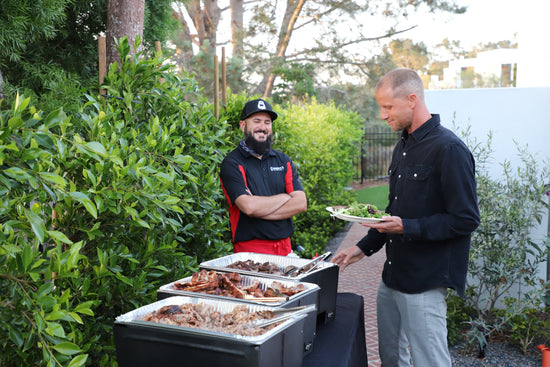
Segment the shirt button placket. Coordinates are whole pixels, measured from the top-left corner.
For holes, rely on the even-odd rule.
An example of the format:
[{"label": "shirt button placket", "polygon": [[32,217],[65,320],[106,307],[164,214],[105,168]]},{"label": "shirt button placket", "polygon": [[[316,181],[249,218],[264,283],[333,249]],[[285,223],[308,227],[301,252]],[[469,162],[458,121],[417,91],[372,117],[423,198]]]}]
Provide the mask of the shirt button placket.
[{"label": "shirt button placket", "polygon": [[[402,155],[405,159],[407,154],[405,151],[404,152],[403,150]],[[398,176],[398,179],[401,179],[402,175],[400,173]],[[395,197],[394,195],[394,200],[397,200],[398,199],[397,194]]]},{"label": "shirt button placket", "polygon": [[261,162],[261,168],[264,184],[267,188],[269,184],[268,169],[268,165],[267,160],[262,159]]},{"label": "shirt button placket", "polygon": [[[391,265],[392,263],[392,261],[390,260],[388,260],[388,265]],[[392,239],[389,239],[389,243],[391,244],[392,243]]]}]

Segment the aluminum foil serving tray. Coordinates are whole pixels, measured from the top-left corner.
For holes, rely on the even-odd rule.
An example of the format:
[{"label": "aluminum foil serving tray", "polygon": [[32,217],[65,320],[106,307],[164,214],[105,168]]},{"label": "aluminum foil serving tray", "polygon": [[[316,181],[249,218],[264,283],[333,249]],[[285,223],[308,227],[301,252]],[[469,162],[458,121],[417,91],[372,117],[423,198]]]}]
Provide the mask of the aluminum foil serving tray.
[{"label": "aluminum foil serving tray", "polygon": [[[203,303],[213,306],[215,310],[224,313],[230,312],[234,307],[243,303],[195,297],[174,296],[164,299],[129,312],[116,318],[114,326],[114,333],[118,366],[151,366],[168,364],[179,365],[221,367],[301,367],[303,357],[303,330],[306,314],[298,315],[285,321],[281,324],[259,336],[243,336],[207,330],[155,323],[141,320],[144,315],[168,305],[195,304]],[[246,306],[250,312],[265,310],[275,310],[275,307],[251,304]]]},{"label": "aluminum foil serving tray", "polygon": [[[259,286],[263,291],[270,287],[272,283],[276,281],[287,287],[295,286],[299,284],[303,285],[305,289],[301,292],[293,295],[286,300],[279,300],[275,302],[262,302],[261,298],[253,299],[236,299],[231,297],[197,292],[191,292],[180,290],[175,287],[175,283],[185,283],[191,281],[191,276],[178,280],[162,286],[157,291],[157,298],[162,299],[171,296],[199,296],[209,298],[224,300],[237,300],[240,302],[255,304],[260,304],[272,306],[281,306],[292,307],[305,304],[316,304],[318,295],[316,294],[320,288],[317,284],[304,282],[297,282],[292,280],[268,278],[260,276],[241,275],[241,283],[244,287],[250,285],[257,281],[259,282]],[[305,303],[304,298],[311,302]],[[227,271],[222,272],[227,274]],[[308,296],[313,295],[313,297]],[[259,273],[254,274],[258,275]]]},{"label": "aluminum foil serving tray", "polygon": [[229,268],[228,266],[238,261],[245,261],[249,260],[260,263],[268,262],[277,265],[279,268],[284,269],[291,265],[298,267],[308,263],[309,259],[245,252],[241,252],[214,259],[203,262],[198,266],[203,269],[227,272],[235,272],[242,274],[291,281],[307,282],[316,284],[320,287],[318,309],[318,321],[326,322],[334,319],[336,306],[336,297],[338,282],[339,268],[336,264],[325,261],[320,262],[314,270],[306,274],[300,274],[294,277]]},{"label": "aluminum foil serving tray", "polygon": [[[267,305],[276,307],[288,308],[312,304],[315,304],[317,309],[319,308],[319,294],[320,288],[317,284],[304,282],[300,282],[282,279],[277,279],[246,275],[241,275],[241,283],[246,286],[251,284],[255,281],[259,281],[261,289],[265,290],[275,281],[280,282],[283,286],[288,287],[295,286],[299,284],[303,285],[305,290],[289,297],[288,300],[283,300],[275,302],[269,302]],[[157,299],[162,299],[173,296],[186,296],[224,300],[230,300],[250,304],[259,304],[266,305],[261,299],[238,299],[227,296],[216,295],[197,292],[191,292],[175,289],[175,283],[183,283],[191,281],[191,276],[179,280],[162,286],[157,291]],[[317,317],[315,313],[311,313],[306,318],[304,328],[304,353],[308,354],[312,349],[316,333],[316,329]]]}]

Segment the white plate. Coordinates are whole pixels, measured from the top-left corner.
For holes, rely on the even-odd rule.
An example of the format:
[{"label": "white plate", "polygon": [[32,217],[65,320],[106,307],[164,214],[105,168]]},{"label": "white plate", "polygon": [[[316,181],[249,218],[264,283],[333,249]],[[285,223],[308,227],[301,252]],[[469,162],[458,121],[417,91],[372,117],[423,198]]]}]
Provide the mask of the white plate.
[{"label": "white plate", "polygon": [[[343,214],[337,212],[337,211],[338,210],[333,207],[327,207],[326,210],[330,212],[332,216],[342,220],[353,222],[372,223],[384,222],[384,219],[380,218],[361,217]],[[342,208],[344,207],[339,207]]]}]

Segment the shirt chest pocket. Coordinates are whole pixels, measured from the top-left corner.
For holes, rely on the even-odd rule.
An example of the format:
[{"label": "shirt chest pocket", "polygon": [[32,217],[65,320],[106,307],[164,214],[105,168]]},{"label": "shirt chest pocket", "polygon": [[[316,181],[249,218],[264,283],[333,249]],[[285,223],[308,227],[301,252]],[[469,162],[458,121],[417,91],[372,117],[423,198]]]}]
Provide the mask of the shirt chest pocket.
[{"label": "shirt chest pocket", "polygon": [[414,198],[416,203],[420,205],[424,202],[429,200],[432,195],[433,195],[436,188],[434,185],[434,175],[433,177],[434,170],[432,166],[420,165],[406,167],[403,173],[405,179],[404,183],[407,188],[407,195],[412,198]]},{"label": "shirt chest pocket", "polygon": [[414,166],[406,167],[404,174],[405,174],[405,179],[415,182],[424,182],[428,181],[433,171],[433,167],[425,165],[416,165]]}]

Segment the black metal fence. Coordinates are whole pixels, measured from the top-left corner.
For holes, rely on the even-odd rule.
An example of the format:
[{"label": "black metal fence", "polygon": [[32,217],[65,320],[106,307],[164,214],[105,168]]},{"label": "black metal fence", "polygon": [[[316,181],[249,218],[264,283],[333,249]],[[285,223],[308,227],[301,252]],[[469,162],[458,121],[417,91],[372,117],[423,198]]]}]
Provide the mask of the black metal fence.
[{"label": "black metal fence", "polygon": [[356,168],[356,173],[354,179],[363,183],[364,180],[374,180],[383,178],[387,176],[387,172],[391,159],[392,152],[395,145],[401,136],[401,132],[395,132],[383,126],[365,128],[361,143],[358,147],[358,154],[354,159],[354,164]]}]

